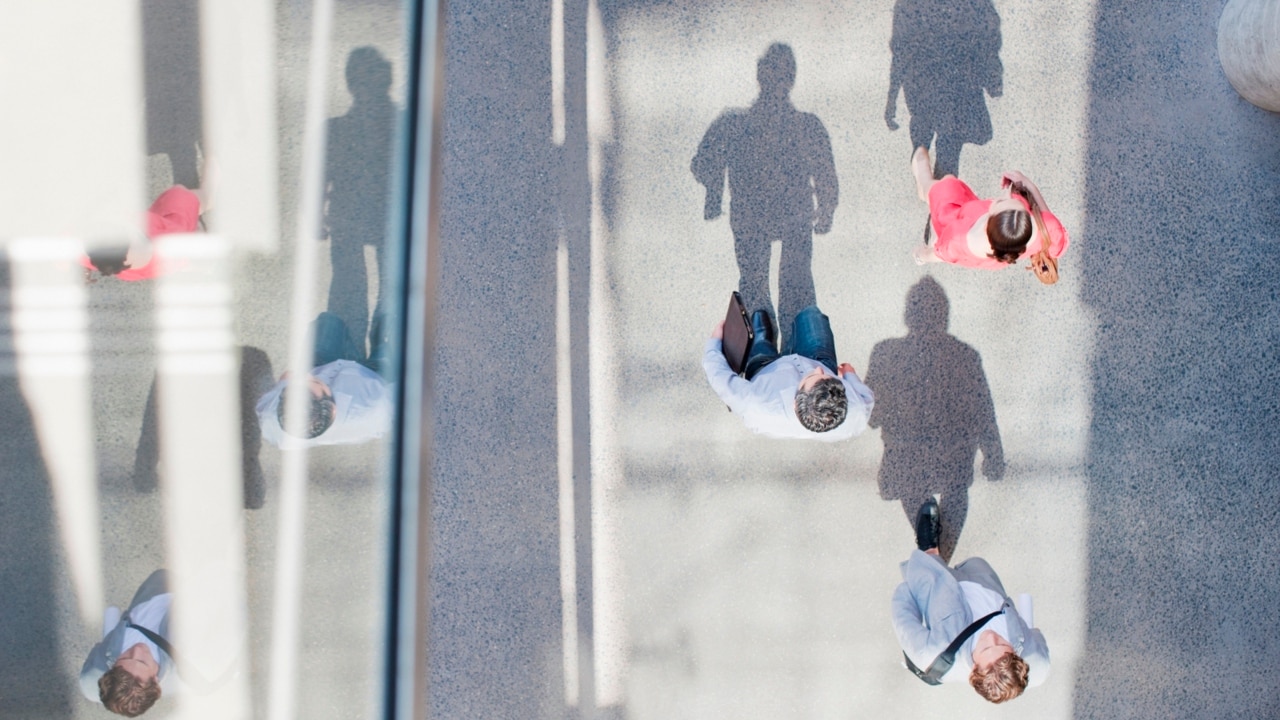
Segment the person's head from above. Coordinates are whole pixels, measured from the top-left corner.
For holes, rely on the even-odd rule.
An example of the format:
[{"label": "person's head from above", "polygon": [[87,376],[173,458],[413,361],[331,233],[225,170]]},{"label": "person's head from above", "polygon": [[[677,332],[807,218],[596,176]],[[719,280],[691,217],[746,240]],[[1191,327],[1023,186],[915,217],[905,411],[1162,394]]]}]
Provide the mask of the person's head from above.
[{"label": "person's head from above", "polygon": [[988,211],[988,218],[986,226],[987,236],[992,249],[990,256],[1004,263],[1011,264],[1015,263],[1025,250],[1034,233],[1034,223],[1030,210],[1034,202],[1029,192],[1018,183],[1013,183],[1006,187],[1001,196],[994,199]]},{"label": "person's head from above", "polygon": [[128,717],[137,717],[151,708],[161,695],[159,683],[159,664],[145,643],[136,643],[119,656],[112,667],[98,679],[99,696],[104,706],[111,712]]},{"label": "person's head from above", "polygon": [[286,411],[289,386],[288,384],[280,394],[276,415],[281,427],[289,434],[306,439],[312,439],[321,435],[333,424],[336,414],[336,404],[330,387],[314,376],[308,376],[307,387],[309,394],[309,406],[307,422],[301,435],[291,432],[286,422]]},{"label": "person's head from above", "polygon": [[795,398],[795,414],[804,428],[816,433],[827,432],[839,426],[845,419],[847,412],[847,397],[844,385],[838,377],[834,377],[825,366],[820,365],[801,379]]},{"label": "person's head from above", "polygon": [[348,57],[345,71],[345,75],[348,88],[356,102],[363,102],[373,100],[387,100],[392,82],[392,65],[375,47],[363,46],[352,51]]},{"label": "person's head from above", "polygon": [[108,248],[98,248],[87,253],[92,266],[105,276],[113,276],[132,266],[127,262],[128,252],[128,247],[112,247]]},{"label": "person's head from above", "polygon": [[794,85],[796,76],[796,61],[792,50],[787,44],[773,43],[757,62],[757,79],[761,89],[761,96],[779,100],[787,98]]},{"label": "person's head from above", "polygon": [[1026,662],[1014,652],[1013,646],[993,630],[983,630],[974,643],[972,654],[973,666],[969,680],[970,684],[984,699],[997,704],[1016,698],[1025,690],[1028,680],[1029,668]]},{"label": "person's head from above", "polygon": [[904,315],[904,321],[910,333],[946,332],[949,320],[949,301],[945,292],[938,282],[931,277],[926,276],[913,285],[908,293]]}]

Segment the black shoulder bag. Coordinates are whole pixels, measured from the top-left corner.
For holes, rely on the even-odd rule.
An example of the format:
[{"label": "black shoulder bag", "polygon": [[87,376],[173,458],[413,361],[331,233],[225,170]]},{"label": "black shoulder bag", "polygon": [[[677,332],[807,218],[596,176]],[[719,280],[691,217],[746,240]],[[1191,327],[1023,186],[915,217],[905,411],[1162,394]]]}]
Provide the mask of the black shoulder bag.
[{"label": "black shoulder bag", "polygon": [[953,667],[955,656],[960,647],[988,621],[1003,612],[1002,608],[975,621],[963,630],[931,664],[927,671],[923,671],[915,665],[905,652],[903,653],[907,668],[921,680],[930,685],[940,685],[942,677]]}]

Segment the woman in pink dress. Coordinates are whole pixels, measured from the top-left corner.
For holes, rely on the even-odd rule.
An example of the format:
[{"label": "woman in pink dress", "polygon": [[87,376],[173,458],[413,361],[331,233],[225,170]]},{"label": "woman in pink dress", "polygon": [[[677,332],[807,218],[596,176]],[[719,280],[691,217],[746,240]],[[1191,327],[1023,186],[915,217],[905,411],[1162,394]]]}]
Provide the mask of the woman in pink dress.
[{"label": "woman in pink dress", "polygon": [[1061,223],[1049,210],[1038,188],[1022,172],[1012,171],[1002,174],[1002,195],[988,199],[980,199],[968,185],[951,175],[934,180],[927,148],[920,147],[912,156],[912,171],[920,198],[929,204],[934,243],[914,250],[917,263],[943,262],[970,267],[997,270],[1038,254],[1048,241],[1048,256],[1055,259],[1063,255],[1070,241]]},{"label": "woman in pink dress", "polygon": [[82,258],[82,265],[88,270],[96,270],[104,276],[109,275],[125,281],[135,281],[152,279],[163,273],[160,264],[153,254],[153,244],[166,235],[197,232],[199,216],[207,209],[208,193],[201,190],[191,190],[181,185],[176,185],[169,188],[158,197],[147,211],[145,218],[145,238],[138,238],[126,248],[100,248],[92,251]]}]

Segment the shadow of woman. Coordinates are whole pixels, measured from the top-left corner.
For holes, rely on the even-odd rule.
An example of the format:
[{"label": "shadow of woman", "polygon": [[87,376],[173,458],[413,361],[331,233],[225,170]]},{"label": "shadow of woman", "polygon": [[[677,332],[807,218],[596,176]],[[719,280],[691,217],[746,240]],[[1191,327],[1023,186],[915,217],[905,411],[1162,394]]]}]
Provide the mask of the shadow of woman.
[{"label": "shadow of woman", "polygon": [[949,302],[940,284],[926,276],[909,289],[905,314],[908,336],[883,340],[872,351],[865,382],[875,393],[876,403],[868,424],[880,428],[884,450],[878,479],[880,495],[884,500],[899,500],[913,529],[917,510],[924,501],[938,495],[942,525],[939,551],[949,561],[954,551],[968,511],[968,489],[974,481],[974,461],[978,449],[983,453],[982,473],[990,481],[1000,480],[1005,470],[1002,445],[989,389],[978,352],[947,333]]},{"label": "shadow of woman", "polygon": [[[327,196],[325,219],[330,245],[332,274],[326,307],[346,324],[358,346],[364,351],[370,326],[369,295],[369,272],[365,266],[364,247],[375,247],[378,273],[383,270],[383,248],[388,226],[390,179],[394,134],[399,111],[389,94],[392,81],[392,65],[375,47],[365,46],[353,50],[348,57],[345,75],[354,102],[346,114],[329,120],[326,171]],[[379,283],[377,307],[381,307],[382,291]]]},{"label": "shadow of woman", "polygon": [[899,128],[895,118],[898,90],[902,90],[911,117],[909,128],[912,147],[929,147],[934,141],[935,177],[959,174],[959,158],[963,143],[983,145],[993,137],[993,130],[983,91],[993,98],[1002,96],[1003,67],[999,57],[1001,43],[1000,18],[990,0],[896,0],[891,42],[892,61],[885,119],[890,131]]},{"label": "shadow of woman", "polygon": [[141,7],[143,31],[143,54],[146,103],[146,137],[148,154],[167,154],[172,167],[172,183],[194,188],[201,184],[197,170],[197,146],[201,139],[202,121],[199,8],[196,0],[143,0]]}]

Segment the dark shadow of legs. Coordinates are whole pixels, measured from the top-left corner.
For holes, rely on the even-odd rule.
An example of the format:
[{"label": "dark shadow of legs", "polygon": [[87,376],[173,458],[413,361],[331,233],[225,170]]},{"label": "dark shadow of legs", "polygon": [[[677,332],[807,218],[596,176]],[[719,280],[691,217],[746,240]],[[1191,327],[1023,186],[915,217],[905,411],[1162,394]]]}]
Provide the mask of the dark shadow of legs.
[{"label": "dark shadow of legs", "polygon": [[257,400],[271,388],[276,380],[269,357],[260,349],[244,345],[240,349],[240,361],[239,382],[242,466],[242,475],[244,495],[244,507],[248,509],[259,509],[265,504],[266,484],[260,462],[260,452],[262,444],[262,435],[255,407]]},{"label": "dark shadow of legs", "polygon": [[[248,509],[260,509],[265,502],[266,485],[259,459],[262,437],[255,406],[258,399],[275,383],[270,360],[263,350],[243,345],[240,351],[239,391],[243,490],[244,494],[244,507]],[[142,427],[135,455],[133,481],[135,490],[142,493],[152,492],[158,487],[159,435],[157,408],[157,382],[153,380],[144,412]]]},{"label": "dark shadow of legs", "polygon": [[897,128],[893,116],[898,90],[902,90],[910,116],[910,136],[913,147],[934,147],[935,177],[959,174],[960,152],[964,143],[983,145],[991,139],[993,132],[984,94],[999,98],[1003,90],[1003,68],[999,56],[1001,45],[1000,18],[990,0],[896,0],[891,41],[892,61],[886,121],[891,129]]},{"label": "dark shadow of legs", "polygon": [[173,182],[191,188],[200,186],[197,168],[197,144],[201,140],[202,123],[199,8],[196,0],[143,0],[141,8],[143,28],[143,52],[147,126],[147,153],[152,154],[163,153],[169,156],[173,170]]},{"label": "dark shadow of legs", "polygon": [[786,347],[794,341],[791,335],[796,315],[807,306],[818,305],[812,269],[812,250],[813,242],[811,228],[806,222],[786,234],[782,240],[779,267],[778,318],[781,347]]},{"label": "dark shadow of legs", "polygon": [[[14,371],[7,369],[0,376],[0,423],[5,429],[0,435],[0,454],[6,469],[0,488],[0,544],[6,557],[0,564],[0,607],[4,608],[5,621],[0,623],[0,641],[7,650],[0,654],[0,718],[50,718],[71,716],[74,691],[68,677],[83,658],[63,659],[57,649],[60,634],[58,608],[54,598],[63,593],[65,579],[54,577],[63,555],[56,546],[58,535],[49,479],[29,409]],[[9,266],[0,262],[0,292],[9,308]],[[0,361],[12,361],[11,353],[0,353]]]}]

